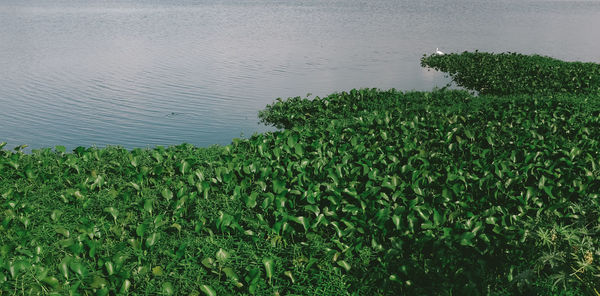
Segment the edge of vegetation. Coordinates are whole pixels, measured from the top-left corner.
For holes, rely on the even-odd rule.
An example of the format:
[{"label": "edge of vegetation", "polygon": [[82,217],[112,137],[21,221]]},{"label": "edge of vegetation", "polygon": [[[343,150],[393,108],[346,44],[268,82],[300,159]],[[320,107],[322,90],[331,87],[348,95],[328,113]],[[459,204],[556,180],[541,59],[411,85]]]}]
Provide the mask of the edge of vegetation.
[{"label": "edge of vegetation", "polygon": [[430,92],[403,92],[395,90],[359,89],[310,100],[298,97],[274,102],[258,114],[262,122],[286,129],[234,140],[231,145],[200,148],[189,145],[128,150],[119,147],[97,148],[78,147],[71,153],[61,146],[25,152],[0,150],[0,291],[17,295],[358,295],[483,295],[597,295],[600,284],[600,199],[600,95],[593,93],[474,95],[458,90],[437,90]]},{"label": "edge of vegetation", "polygon": [[581,94],[600,94],[600,64],[588,62],[567,62],[549,57],[537,55],[527,55],[509,52],[505,53],[467,52],[460,53],[454,53],[442,55],[433,54],[429,56],[425,55],[421,60],[422,66],[447,73],[457,85],[482,94],[502,95],[519,94],[554,94],[558,93]]}]

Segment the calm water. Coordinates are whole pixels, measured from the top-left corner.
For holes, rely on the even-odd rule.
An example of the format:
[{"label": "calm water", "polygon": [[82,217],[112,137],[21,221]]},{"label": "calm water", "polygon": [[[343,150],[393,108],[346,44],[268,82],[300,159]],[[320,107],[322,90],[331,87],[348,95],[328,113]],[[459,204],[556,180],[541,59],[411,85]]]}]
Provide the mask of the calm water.
[{"label": "calm water", "polygon": [[5,141],[11,146],[27,144],[34,148],[64,145],[68,147],[118,145],[129,148],[190,143],[202,146],[230,143],[232,138],[270,129],[257,124],[256,112],[279,97],[304,96],[308,93],[321,96],[334,92],[364,87],[428,90],[446,83],[442,75],[420,69],[419,58],[437,47],[446,52],[480,49],[493,52],[512,51],[543,54],[563,59],[600,62],[600,1],[454,0],[378,0],[246,1],[216,0],[190,1],[124,0],[114,1],[0,0],[0,142]]}]

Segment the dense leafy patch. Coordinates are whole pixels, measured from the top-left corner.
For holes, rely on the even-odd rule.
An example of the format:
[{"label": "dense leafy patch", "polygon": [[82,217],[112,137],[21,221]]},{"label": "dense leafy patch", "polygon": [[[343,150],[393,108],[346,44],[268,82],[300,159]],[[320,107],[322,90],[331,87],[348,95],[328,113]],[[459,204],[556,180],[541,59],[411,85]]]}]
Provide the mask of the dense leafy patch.
[{"label": "dense leafy patch", "polygon": [[80,147],[68,153],[63,146],[31,152],[0,150],[0,292],[9,294],[134,295],[471,295],[598,294],[600,241],[600,95],[547,94],[476,97],[464,91],[405,92],[362,89],[310,100],[298,98],[275,102],[259,114],[263,122],[287,129],[258,135],[221,147],[197,148],[190,145],[130,151],[115,147],[101,149]]},{"label": "dense leafy patch", "polygon": [[314,127],[318,123],[322,127],[328,125],[332,119],[340,119],[356,117],[357,114],[366,114],[375,111],[380,111],[398,107],[408,113],[414,110],[425,108],[423,97],[431,98],[431,94],[415,92],[403,93],[393,89],[385,91],[374,89],[365,89],[357,90],[355,89],[348,92],[335,93],[323,98],[316,97],[315,99],[311,100],[307,98],[296,97],[285,100],[279,99],[271,105],[267,105],[265,109],[259,112],[259,118],[262,123],[281,128],[289,129],[295,126],[301,127],[309,124]]},{"label": "dense leafy patch", "polygon": [[[547,288],[576,281],[572,288],[597,286],[599,281],[591,275],[599,273],[590,256],[598,252],[598,240],[597,199],[600,188],[598,153],[600,134],[599,97],[582,97],[563,95],[542,97],[523,95],[508,97],[473,97],[463,92],[445,92],[421,93],[420,97],[395,92],[398,102],[381,103],[387,108],[377,111],[353,110],[355,106],[378,101],[374,90],[360,90],[352,94],[344,93],[313,101],[322,114],[332,114],[333,121],[326,126],[320,118],[296,114],[304,130],[321,131],[320,142],[312,147],[329,146],[338,158],[326,171],[335,173],[335,164],[342,164],[338,175],[328,175],[336,187],[330,194],[338,191],[336,201],[342,200],[339,206],[328,204],[328,208],[338,208],[349,202],[360,211],[341,218],[352,222],[352,229],[356,229],[357,217],[365,217],[362,224],[370,228],[368,236],[360,236],[358,231],[351,231],[356,240],[349,246],[371,244],[381,247],[370,249],[382,262],[371,267],[370,274],[379,279],[400,280],[393,288],[413,292],[436,282],[440,292],[467,287],[482,294],[488,284],[500,290],[529,293],[536,289],[532,283],[546,280],[552,275],[552,284],[543,286]],[[556,245],[540,244],[536,235],[548,229],[548,223],[562,229],[586,228],[585,249],[581,245],[582,236],[564,233],[574,253],[556,240]],[[301,110],[310,104],[306,99],[275,103],[262,114],[263,118],[273,118],[268,111]],[[561,248],[560,266],[549,264],[540,255],[540,251]],[[584,268],[590,277],[585,280],[578,275]],[[381,95],[391,99],[393,90]],[[339,180],[356,180],[338,185]],[[500,278],[500,285],[492,284]]]},{"label": "dense leafy patch", "polygon": [[0,150],[0,282],[0,291],[10,294],[105,295],[112,294],[193,295],[251,294],[272,295],[277,291],[288,294],[344,294],[347,279],[325,256],[327,242],[317,237],[310,240],[310,244],[283,244],[280,237],[260,227],[253,214],[247,211],[242,200],[234,197],[236,183],[230,165],[222,161],[223,147],[206,149],[183,145],[166,149],[141,150],[78,148],[72,153],[66,153],[64,148],[34,150],[32,154]]},{"label": "dense leafy patch", "polygon": [[511,94],[533,94],[537,93],[550,94],[560,93],[581,94],[595,94],[600,93],[600,65],[595,63],[567,62],[547,57],[536,55],[526,55],[515,53],[505,53],[495,54],[475,51],[442,55],[436,55],[424,56],[421,60],[421,65],[448,73],[455,83],[467,89],[476,91],[482,94],[506,95]]}]

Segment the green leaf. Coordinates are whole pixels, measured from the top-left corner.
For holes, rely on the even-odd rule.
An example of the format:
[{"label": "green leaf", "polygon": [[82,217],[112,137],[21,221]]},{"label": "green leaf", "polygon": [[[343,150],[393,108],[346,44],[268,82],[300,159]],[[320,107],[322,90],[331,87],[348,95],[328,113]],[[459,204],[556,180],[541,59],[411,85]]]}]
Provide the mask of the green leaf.
[{"label": "green leaf", "polygon": [[420,187],[416,185],[412,185],[412,188],[415,193],[420,196],[424,196],[424,192]]},{"label": "green leaf", "polygon": [[9,263],[9,270],[11,274],[11,277],[14,278],[22,272],[24,272],[32,267],[31,263],[29,261],[23,260],[18,260],[13,263]]},{"label": "green leaf", "polygon": [[62,227],[59,226],[55,228],[55,232],[60,234],[67,238],[69,238],[70,234],[69,230],[66,229]]},{"label": "green leaf", "polygon": [[441,224],[445,223],[445,217],[438,212],[437,209],[434,208],[433,211],[434,216],[433,214],[434,225],[436,226],[440,226]]},{"label": "green leaf", "polygon": [[393,215],[392,217],[392,221],[395,226],[397,230],[400,230],[400,217],[396,215]]},{"label": "green leaf", "polygon": [[474,246],[472,240],[475,236],[475,234],[471,232],[466,232],[461,236],[460,243],[461,245],[466,246]]},{"label": "green leaf", "polygon": [[227,252],[221,248],[217,251],[216,255],[216,259],[222,264],[225,263],[230,256],[228,252]]},{"label": "green leaf", "polygon": [[108,213],[112,216],[115,223],[119,213],[119,211],[113,207],[107,207],[103,209],[105,210],[104,211]]},{"label": "green leaf", "polygon": [[239,282],[239,278],[238,276],[232,268],[226,267],[221,270],[225,273],[225,274],[231,281],[235,283]]},{"label": "green leaf", "polygon": [[144,210],[152,214],[153,208],[153,206],[154,200],[150,199],[146,199],[143,206]]},{"label": "green leaf", "polygon": [[304,150],[302,146],[303,145],[297,144],[292,147],[294,147],[294,151],[297,156],[302,157],[304,154]]},{"label": "green leaf", "polygon": [[115,269],[113,263],[110,261],[106,261],[104,264],[104,265],[109,276],[114,274],[115,273]]},{"label": "green leaf", "polygon": [[182,175],[184,175],[189,171],[190,165],[187,161],[183,160],[182,162],[181,160],[180,166],[180,170]]},{"label": "green leaf", "polygon": [[285,275],[289,278],[293,285],[295,282],[295,280],[291,271],[285,271],[284,274]]},{"label": "green leaf", "polygon": [[204,258],[201,262],[206,268],[210,269],[214,268],[214,264],[215,262],[213,258],[207,257],[208,258]]},{"label": "green leaf", "polygon": [[343,260],[340,260],[336,262],[339,266],[343,267],[346,271],[350,271],[351,267],[347,262]]},{"label": "green leaf", "polygon": [[42,279],[43,282],[48,285],[54,289],[58,288],[59,284],[59,282],[57,278],[52,276],[47,276]]},{"label": "green leaf", "polygon": [[73,260],[70,261],[69,266],[70,270],[71,270],[81,277],[83,277],[87,275],[87,270],[85,266],[81,263],[77,261]]},{"label": "green leaf", "polygon": [[153,150],[151,153],[152,157],[158,162],[156,163],[161,163],[163,159],[162,155],[156,150]]},{"label": "green leaf", "polygon": [[296,217],[290,216],[289,219],[294,222],[301,225],[304,229],[306,231],[308,230],[309,226],[309,224],[306,218],[302,216]]},{"label": "green leaf", "polygon": [[257,203],[256,198],[258,197],[258,193],[256,192],[252,192],[251,194],[245,197],[245,203],[247,207],[252,208],[256,207]]},{"label": "green leaf", "polygon": [[200,289],[205,295],[210,296],[215,296],[217,295],[213,288],[207,285],[202,285],[201,284]]},{"label": "green leaf", "polygon": [[90,283],[90,287],[92,287],[94,289],[101,289],[108,285],[108,283],[105,278],[101,277],[102,276],[95,275],[92,282]]},{"label": "green leaf", "polygon": [[109,294],[109,289],[107,287],[103,287],[105,288],[100,289],[96,292],[96,296],[105,296]]},{"label": "green leaf", "polygon": [[310,204],[312,205],[305,205],[304,208],[305,210],[310,212],[318,216],[320,212],[320,210],[318,206],[314,205]]},{"label": "green leaf", "polygon": [[293,135],[289,135],[287,138],[287,145],[290,147],[294,147],[296,145],[297,141],[297,137]]},{"label": "green leaf", "polygon": [[157,277],[163,276],[164,275],[163,270],[161,266],[156,266],[152,268],[152,274]]},{"label": "green leaf", "polygon": [[147,247],[151,247],[154,246],[159,239],[160,238],[160,234],[156,232],[153,232],[146,240],[146,245]]},{"label": "green leaf", "polygon": [[65,279],[69,280],[69,263],[73,260],[72,257],[66,256],[68,257],[63,258],[59,264],[58,267],[59,270]]},{"label": "green leaf", "polygon": [[427,221],[422,223],[421,224],[421,228],[426,230],[429,229],[434,229],[437,227],[434,224],[429,221]]},{"label": "green leaf", "polygon": [[61,215],[62,215],[62,211],[58,210],[53,210],[51,213],[50,218],[55,222],[59,220]]},{"label": "green leaf", "polygon": [[161,285],[161,290],[164,295],[173,295],[174,293],[174,289],[173,285],[169,282],[163,282],[162,287]]},{"label": "green leaf", "polygon": [[173,192],[167,188],[164,188],[161,192],[163,198],[164,198],[168,201],[170,201],[173,197]]},{"label": "green leaf", "polygon": [[136,228],[136,233],[138,236],[143,238],[146,232],[148,227],[148,223],[140,223]]},{"label": "green leaf", "polygon": [[127,279],[125,279],[122,284],[121,286],[120,293],[124,294],[128,292],[131,286],[131,282]]},{"label": "green leaf", "polygon": [[544,186],[543,189],[545,193],[553,199],[554,199],[554,195],[552,193],[553,186]]},{"label": "green leaf", "polygon": [[249,271],[247,275],[246,274],[245,280],[248,282],[256,282],[260,277],[260,273],[261,273],[259,268],[254,268],[250,270]]},{"label": "green leaf", "polygon": [[493,217],[487,217],[485,220],[486,224],[495,225],[497,224],[497,218],[492,216]]},{"label": "green leaf", "polygon": [[282,180],[274,180],[273,183],[273,191],[277,194],[281,193],[287,190],[286,186],[286,182]]},{"label": "green leaf", "polygon": [[273,274],[273,270],[274,266],[273,265],[274,263],[272,258],[264,258],[263,260],[263,264],[265,268],[267,279],[268,277],[268,279],[270,283]]},{"label": "green leaf", "polygon": [[140,185],[137,185],[139,184],[133,182],[129,182],[129,186],[130,184],[136,191],[140,191],[141,189]]}]

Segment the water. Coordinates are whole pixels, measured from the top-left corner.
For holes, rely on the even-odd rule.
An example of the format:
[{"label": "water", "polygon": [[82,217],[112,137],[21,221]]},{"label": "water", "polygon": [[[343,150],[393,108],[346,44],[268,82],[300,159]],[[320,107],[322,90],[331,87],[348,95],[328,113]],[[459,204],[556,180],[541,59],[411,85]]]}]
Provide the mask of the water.
[{"label": "water", "polygon": [[419,68],[419,57],[438,48],[447,52],[479,49],[483,51],[537,53],[563,59],[600,62],[600,39],[596,30],[600,27],[600,1],[455,0],[451,1],[427,0],[339,0],[281,1],[205,0],[201,1],[115,0],[110,1],[0,0],[0,142],[5,141],[12,147],[23,144],[36,148],[63,145],[68,147],[118,145],[129,148],[179,144],[185,142],[201,146],[230,143],[233,138],[271,129],[257,123],[257,112],[276,99],[310,94],[321,96],[354,88],[373,87],[384,89],[427,90],[447,83],[443,75]]}]

